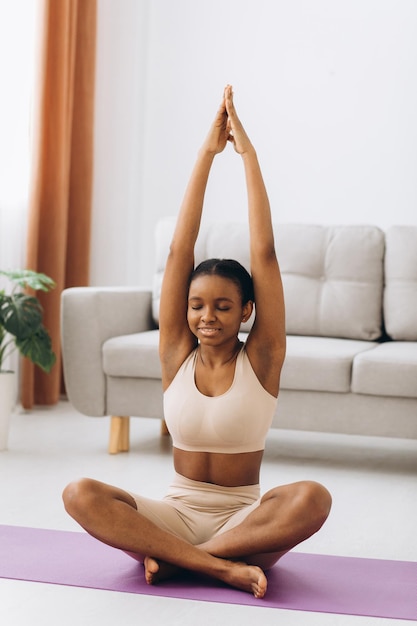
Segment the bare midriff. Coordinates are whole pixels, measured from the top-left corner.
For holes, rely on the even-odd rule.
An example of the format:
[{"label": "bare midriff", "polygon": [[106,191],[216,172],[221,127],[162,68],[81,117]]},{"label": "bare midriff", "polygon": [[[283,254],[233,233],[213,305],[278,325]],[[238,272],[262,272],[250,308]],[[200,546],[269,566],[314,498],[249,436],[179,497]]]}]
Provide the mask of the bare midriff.
[{"label": "bare midriff", "polygon": [[233,454],[189,451],[182,450],[174,447],[173,452],[174,465],[176,472],[192,480],[210,483],[227,487],[232,487],[259,484],[260,467],[263,454],[263,450],[253,452],[237,453]]}]

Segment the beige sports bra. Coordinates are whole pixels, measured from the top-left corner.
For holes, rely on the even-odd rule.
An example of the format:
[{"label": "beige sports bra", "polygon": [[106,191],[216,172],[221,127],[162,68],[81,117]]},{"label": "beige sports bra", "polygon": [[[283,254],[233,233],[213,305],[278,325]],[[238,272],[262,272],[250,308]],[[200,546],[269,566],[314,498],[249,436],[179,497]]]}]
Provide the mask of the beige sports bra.
[{"label": "beige sports bra", "polygon": [[193,350],[184,362],[164,394],[164,412],[167,425],[173,440],[174,447],[188,451],[198,451],[220,453],[240,453],[264,450],[266,436],[271,424],[278,400],[263,388],[252,368],[244,345],[237,356],[233,383],[224,394],[213,397],[206,396],[199,391],[195,383],[195,368],[198,349]]}]

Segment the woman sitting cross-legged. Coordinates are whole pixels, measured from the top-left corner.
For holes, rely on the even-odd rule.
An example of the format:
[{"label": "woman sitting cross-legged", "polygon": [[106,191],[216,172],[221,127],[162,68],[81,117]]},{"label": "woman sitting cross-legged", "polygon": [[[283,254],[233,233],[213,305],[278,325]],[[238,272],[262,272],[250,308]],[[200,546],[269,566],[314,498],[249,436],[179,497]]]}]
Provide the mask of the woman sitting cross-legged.
[{"label": "woman sitting cross-legged", "polygon": [[[172,437],[175,475],[165,497],[158,502],[91,479],[82,479],[67,485],[63,495],[66,510],[86,531],[99,540],[124,551],[144,563],[146,581],[151,585],[184,569],[211,576],[262,598],[267,590],[267,571],[284,554],[319,530],[329,514],[332,498],[323,486],[313,481],[304,481],[275,487],[261,495],[259,483],[260,469],[266,438],[276,407],[280,376],[286,350],[284,298],[279,267],[275,251],[269,201],[255,150],[236,113],[231,86],[227,86],[218,112],[198,155],[178,217],[165,270],[160,307],[160,350],[165,418]],[[194,268],[194,249],[199,230],[206,187],[214,157],[225,149],[229,141],[243,161],[247,190],[250,239],[250,274],[234,260],[209,259]],[[238,338],[239,326],[252,315],[256,303],[254,324],[244,344]]]}]

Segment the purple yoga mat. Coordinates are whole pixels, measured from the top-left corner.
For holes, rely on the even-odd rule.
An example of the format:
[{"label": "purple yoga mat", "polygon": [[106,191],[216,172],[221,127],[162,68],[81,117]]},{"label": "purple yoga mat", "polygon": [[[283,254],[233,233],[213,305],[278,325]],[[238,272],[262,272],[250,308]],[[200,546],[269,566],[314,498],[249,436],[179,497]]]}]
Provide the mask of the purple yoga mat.
[{"label": "purple yoga mat", "polygon": [[0,577],[5,578],[176,598],[286,609],[416,620],[417,616],[417,563],[413,562],[318,555],[290,552],[268,573],[268,590],[264,599],[256,599],[248,593],[230,588],[220,582],[198,576],[191,573],[150,587],[144,581],[143,566],[119,550],[108,547],[84,533],[0,525]]}]

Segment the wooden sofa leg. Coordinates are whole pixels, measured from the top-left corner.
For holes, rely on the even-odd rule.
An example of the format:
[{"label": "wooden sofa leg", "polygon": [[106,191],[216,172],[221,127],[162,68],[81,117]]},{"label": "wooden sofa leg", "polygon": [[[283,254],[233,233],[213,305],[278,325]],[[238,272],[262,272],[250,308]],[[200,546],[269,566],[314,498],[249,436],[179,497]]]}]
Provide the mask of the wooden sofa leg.
[{"label": "wooden sofa leg", "polygon": [[130,417],[122,416],[112,416],[111,419],[109,443],[108,452],[111,454],[116,454],[119,452],[129,451],[130,444],[129,443],[130,421]]},{"label": "wooden sofa leg", "polygon": [[161,436],[169,436],[169,434],[170,434],[165,420],[162,420],[161,423]]}]

